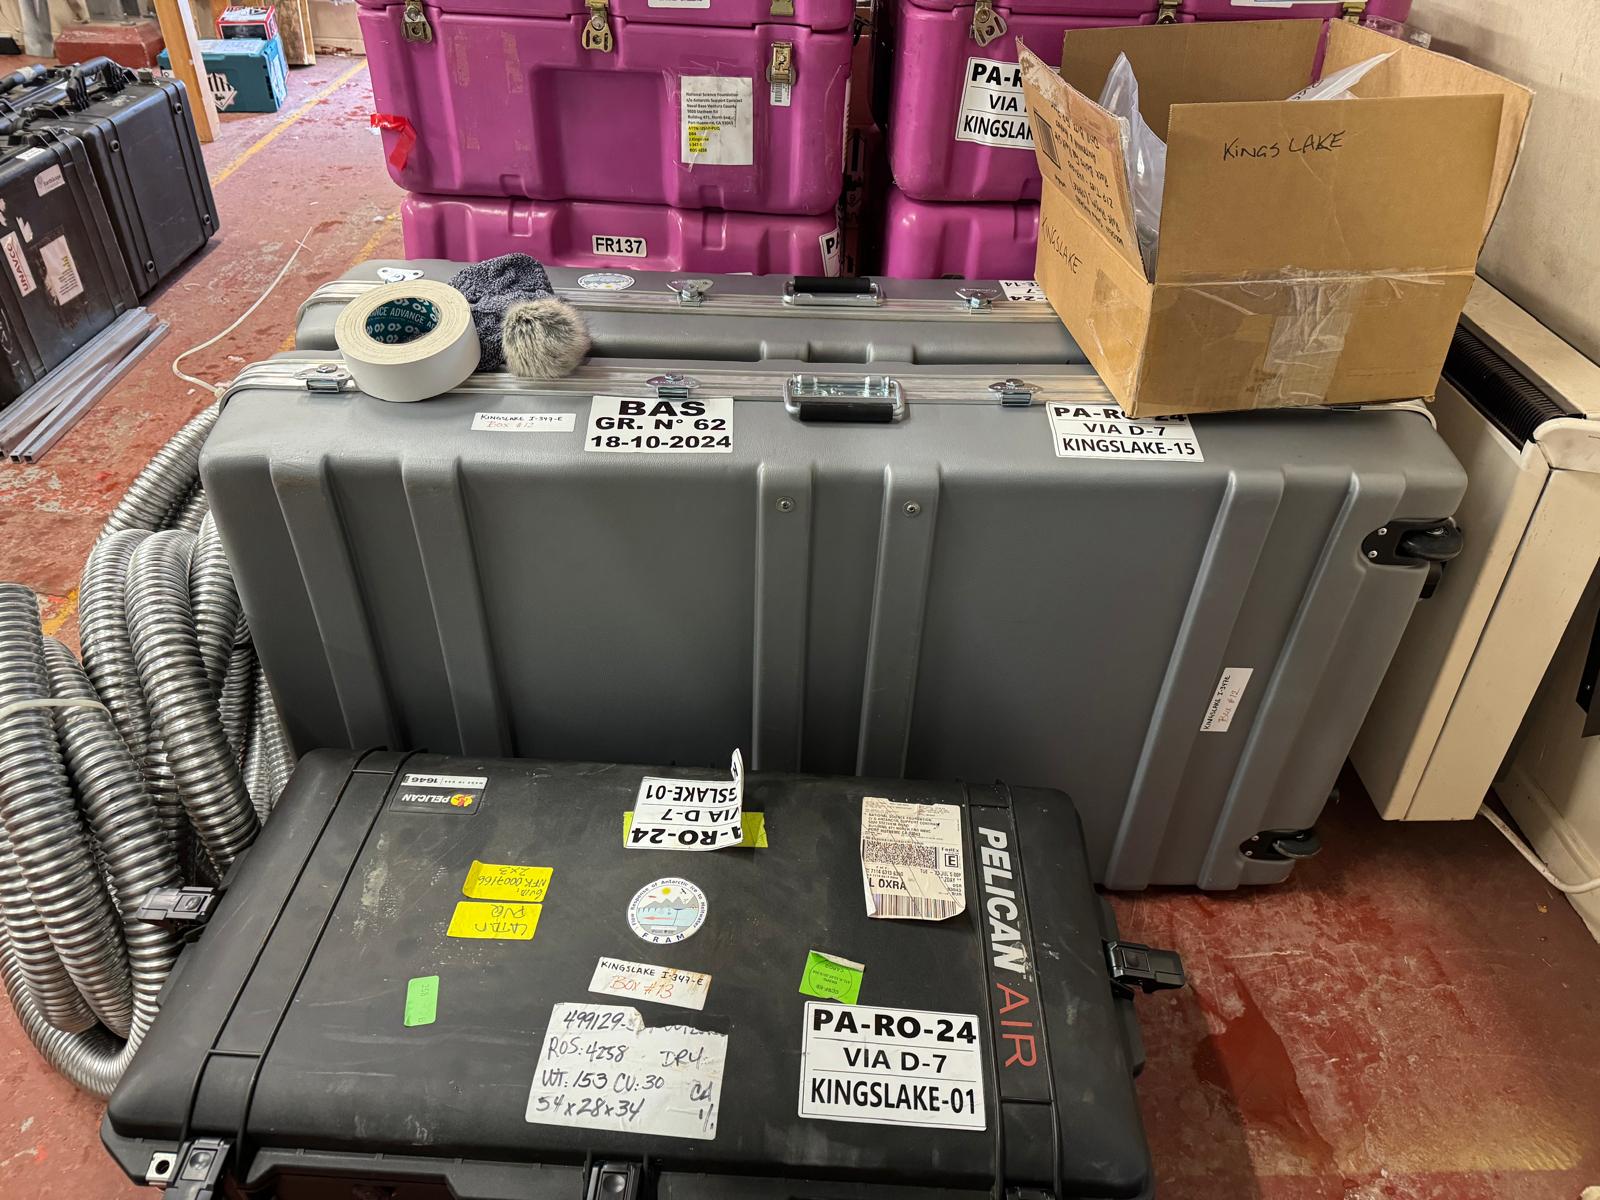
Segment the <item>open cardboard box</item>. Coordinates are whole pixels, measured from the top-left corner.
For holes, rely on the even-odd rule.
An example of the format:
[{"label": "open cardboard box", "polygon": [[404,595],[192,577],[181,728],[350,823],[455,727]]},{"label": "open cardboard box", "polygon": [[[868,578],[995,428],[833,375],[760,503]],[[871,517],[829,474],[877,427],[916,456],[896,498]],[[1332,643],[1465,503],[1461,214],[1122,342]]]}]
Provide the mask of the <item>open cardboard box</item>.
[{"label": "open cardboard box", "polygon": [[[1066,35],[1060,74],[1023,47],[1020,56],[1025,96],[1044,184],[1036,276],[1049,299],[1125,411],[1135,416],[1382,401],[1431,395],[1474,275],[1477,257],[1512,174],[1531,102],[1530,91],[1491,73],[1344,21],[1328,22],[1324,74],[1391,50],[1393,56],[1359,81],[1352,101],[1291,102],[1285,99],[1310,83],[1324,26],[1320,21],[1274,20],[1075,30]],[[1117,120],[1094,102],[1119,51],[1127,54],[1139,81],[1142,116],[1168,146],[1158,261],[1151,281],[1141,263]]]}]

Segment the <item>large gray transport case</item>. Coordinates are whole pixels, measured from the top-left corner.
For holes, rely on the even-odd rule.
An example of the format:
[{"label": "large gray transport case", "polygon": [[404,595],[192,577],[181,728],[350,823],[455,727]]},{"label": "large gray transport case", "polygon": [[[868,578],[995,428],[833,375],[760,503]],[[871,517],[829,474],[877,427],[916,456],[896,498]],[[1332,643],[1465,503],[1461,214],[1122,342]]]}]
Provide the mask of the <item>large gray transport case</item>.
[{"label": "large gray transport case", "polygon": [[[767,281],[721,277],[697,306],[644,278],[627,292],[632,318],[591,310],[599,353],[573,377],[544,385],[480,373],[455,393],[417,404],[387,404],[350,389],[337,355],[296,350],[240,374],[200,464],[260,654],[297,746],[424,747],[437,752],[714,766],[739,744],[756,770],[985,781],[1018,777],[1067,791],[1079,806],[1096,880],[1118,888],[1190,883],[1213,889],[1279,881],[1317,844],[1313,827],[1423,586],[1451,551],[1464,476],[1420,407],[1293,411],[1128,423],[1089,368],[1009,356],[1011,341],[1064,337],[1047,307],[1000,301],[984,312],[949,292],[863,308],[785,304]],[[690,422],[683,398],[727,425],[727,444],[672,453],[701,434],[654,432],[656,420]],[[829,345],[834,362],[762,356],[784,328],[787,348]],[[661,329],[674,327],[681,354],[717,345],[722,361],[659,357]],[[643,400],[653,431],[618,430],[613,415]],[[917,362],[934,343],[971,349],[968,361]],[[653,350],[629,359],[630,319]],[[838,328],[876,339],[841,346]],[[735,333],[755,349],[736,362]]]}]

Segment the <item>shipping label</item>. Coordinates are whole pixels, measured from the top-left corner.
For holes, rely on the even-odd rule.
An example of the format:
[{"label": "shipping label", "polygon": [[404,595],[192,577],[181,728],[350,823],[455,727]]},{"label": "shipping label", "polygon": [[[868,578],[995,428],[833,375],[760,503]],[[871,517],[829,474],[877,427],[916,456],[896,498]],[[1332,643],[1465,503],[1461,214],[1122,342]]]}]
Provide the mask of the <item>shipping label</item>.
[{"label": "shipping label", "polygon": [[589,991],[617,998],[642,999],[693,1010],[703,1010],[711,980],[710,974],[634,962],[615,958],[601,957],[589,985]]},{"label": "shipping label", "polygon": [[1204,462],[1204,457],[1188,417],[1175,416],[1131,419],[1114,402],[1100,401],[1077,403],[1063,401],[1046,404],[1055,454],[1063,458],[1130,459],[1165,461]]},{"label": "shipping label", "polygon": [[968,58],[963,79],[955,135],[956,140],[993,147],[1032,150],[1033,143],[1026,112],[1019,64],[980,58]]},{"label": "shipping label", "polygon": [[750,77],[704,76],[681,76],[680,81],[680,105],[681,161],[688,165],[748,166],[753,164],[754,82]]},{"label": "shipping label", "polygon": [[743,843],[742,807],[744,788],[743,756],[737,748],[732,757],[730,782],[645,777],[641,781],[626,839],[627,848],[707,851]]},{"label": "shipping label", "polygon": [[805,1007],[798,1113],[803,1118],[863,1123],[983,1131],[986,1127],[984,1083],[978,1017],[973,1014],[930,1012],[809,1001]]},{"label": "shipping label", "polygon": [[863,797],[860,850],[867,915],[875,918],[943,920],[966,910],[960,808],[950,804],[901,803],[878,797]]}]

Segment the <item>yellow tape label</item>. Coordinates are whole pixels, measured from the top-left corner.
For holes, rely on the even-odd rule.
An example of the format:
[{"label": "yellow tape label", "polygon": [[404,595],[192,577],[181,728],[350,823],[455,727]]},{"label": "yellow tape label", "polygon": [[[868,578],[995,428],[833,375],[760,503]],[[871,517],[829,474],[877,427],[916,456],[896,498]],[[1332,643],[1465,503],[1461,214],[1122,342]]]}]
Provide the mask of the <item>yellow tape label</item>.
[{"label": "yellow tape label", "polygon": [[544,901],[553,873],[553,868],[545,867],[486,863],[473,860],[462,889],[463,895],[473,899],[536,902]]},{"label": "yellow tape label", "polygon": [[462,900],[457,903],[447,930],[448,936],[459,938],[503,940],[531,940],[534,936],[543,906],[535,903]]}]

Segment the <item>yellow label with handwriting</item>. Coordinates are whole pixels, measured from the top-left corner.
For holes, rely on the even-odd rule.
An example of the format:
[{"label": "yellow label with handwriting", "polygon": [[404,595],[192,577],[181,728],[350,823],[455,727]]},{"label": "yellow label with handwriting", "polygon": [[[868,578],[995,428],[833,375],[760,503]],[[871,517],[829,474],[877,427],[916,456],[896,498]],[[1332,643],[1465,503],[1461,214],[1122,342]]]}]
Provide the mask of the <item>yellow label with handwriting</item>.
[{"label": "yellow label with handwriting", "polygon": [[540,902],[544,900],[553,874],[553,868],[545,867],[484,863],[473,860],[462,889],[463,895],[473,899]]},{"label": "yellow label with handwriting", "polygon": [[462,900],[457,903],[447,930],[448,936],[459,938],[502,940],[531,940],[534,936],[543,906],[539,903]]}]

